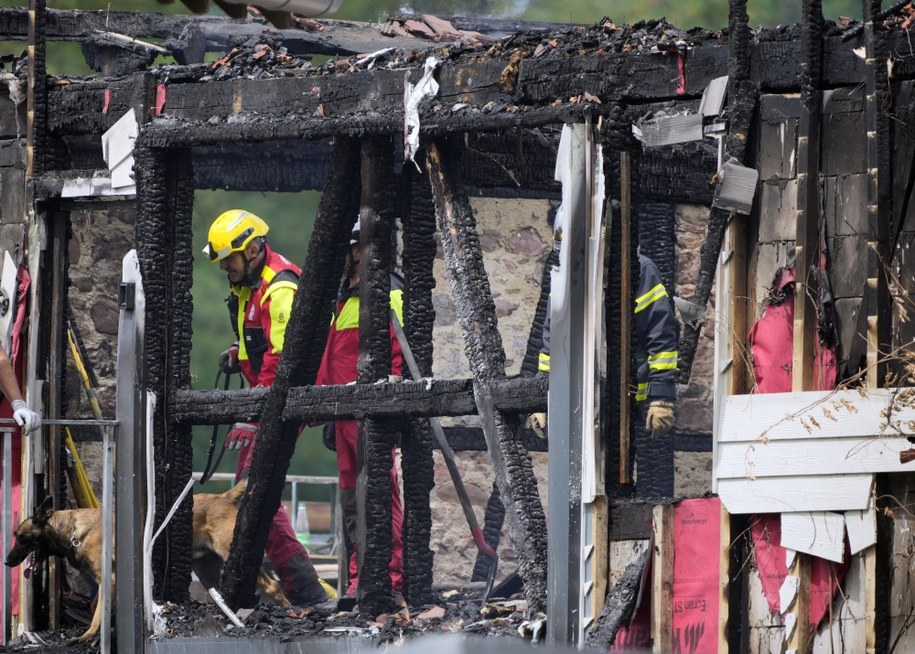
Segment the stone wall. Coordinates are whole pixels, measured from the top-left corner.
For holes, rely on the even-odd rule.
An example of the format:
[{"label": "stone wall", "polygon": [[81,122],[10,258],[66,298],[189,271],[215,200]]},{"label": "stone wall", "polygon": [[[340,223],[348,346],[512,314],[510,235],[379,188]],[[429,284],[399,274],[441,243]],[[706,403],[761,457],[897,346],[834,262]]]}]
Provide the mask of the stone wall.
[{"label": "stone wall", "polygon": [[[117,337],[119,317],[118,290],[121,279],[121,259],[134,245],[135,210],[133,203],[121,203],[101,211],[79,209],[70,213],[72,233],[68,250],[70,284],[67,293],[67,299],[87,353],[88,363],[99,382],[95,391],[104,419],[114,419],[116,406]],[[86,427],[73,431],[79,454],[97,496],[101,499],[101,473],[102,449],[98,429]],[[68,351],[67,362],[64,416],[91,419],[95,417],[73,363],[72,355]]]}]

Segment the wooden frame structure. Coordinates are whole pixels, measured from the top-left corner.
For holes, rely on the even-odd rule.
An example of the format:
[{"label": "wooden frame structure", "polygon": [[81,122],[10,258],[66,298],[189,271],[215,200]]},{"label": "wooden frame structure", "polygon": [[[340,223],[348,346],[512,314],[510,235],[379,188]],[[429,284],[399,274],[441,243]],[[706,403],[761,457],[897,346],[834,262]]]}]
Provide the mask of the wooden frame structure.
[{"label": "wooden frame structure", "polygon": [[[405,529],[407,600],[421,604],[432,588],[428,533],[432,440],[422,417],[479,414],[531,611],[546,608],[545,520],[516,415],[546,408],[546,380],[509,377],[467,189],[510,194],[508,178],[525,178],[518,195],[556,197],[551,142],[538,130],[553,125],[592,121],[594,138],[604,146],[607,195],[621,200],[611,237],[633,248],[640,199],[714,205],[718,148],[683,137],[674,149],[644,147],[632,138],[632,126],[645,114],[697,113],[704,90],[721,75],[728,75],[726,157],[762,168],[759,108],[771,97],[802,93],[798,122],[794,230],[780,239],[794,242],[799,270],[809,269],[824,213],[821,177],[831,155],[821,114],[824,93],[865,84],[867,268],[859,296],[862,329],[843,340],[852,369],[866,353],[866,389],[879,389],[887,363],[877,356],[907,331],[892,334],[886,267],[906,239],[913,139],[893,133],[889,113],[911,115],[910,95],[889,93],[892,84],[909,91],[915,77],[912,59],[898,60],[887,78],[888,53],[908,44],[904,32],[886,27],[878,2],[870,3],[862,34],[853,28],[825,36],[819,2],[806,1],[802,40],[750,39],[745,1],[731,0],[728,43],[708,32],[686,47],[637,52],[573,48],[544,55],[542,33],[557,26],[514,25],[520,34],[488,51],[459,46],[445,53],[402,41],[371,70],[358,59],[271,78],[208,80],[208,68],[197,64],[138,71],[125,76],[56,83],[43,73],[45,41],[90,31],[99,17],[91,12],[54,12],[31,0],[32,22],[23,9],[0,9],[0,38],[27,38],[30,43],[27,151],[22,174],[18,156],[7,155],[0,183],[25,182],[27,225],[37,240],[46,231],[55,246],[35,269],[46,302],[35,323],[56,334],[60,320],[50,300],[59,294],[65,225],[53,217],[66,193],[104,167],[95,141],[126,113],[134,112],[138,126],[134,150],[138,255],[147,298],[144,334],[141,388],[157,400],[140,422],[156,424],[155,447],[166,454],[169,475],[156,471],[157,513],[178,495],[190,472],[189,426],[260,418],[261,427],[248,494],[241,508],[237,541],[223,576],[227,602],[235,607],[249,603],[255,591],[252,570],[266,539],[267,508],[278,504],[299,421],[355,417],[363,422],[367,461],[365,493],[383,498],[384,459],[393,425],[403,432],[405,497],[413,510]],[[323,194],[275,386],[234,392],[189,390],[191,215],[194,187],[227,185],[250,189],[322,188]],[[379,385],[385,344],[364,339],[359,384],[345,387],[313,387],[327,324],[318,309],[333,298],[337,280],[331,277],[356,212],[369,242],[364,326],[387,324],[388,237],[395,214],[404,220],[405,329],[422,368],[432,372],[430,274],[436,230],[440,236],[472,378]],[[696,276],[696,302],[704,312],[717,271],[719,344],[715,367],[717,404],[751,389],[739,342],[753,316],[743,298],[754,294],[771,264],[753,246],[770,221],[764,198],[757,197],[749,219],[713,206]],[[199,56],[226,26],[250,36],[252,25],[177,18],[157,20],[118,14],[113,27],[133,39],[196,30],[197,38],[174,47],[183,57]],[[366,516],[363,605],[369,613],[386,611],[391,597],[386,569],[389,521],[383,505]],[[190,551],[187,502],[156,552],[156,595],[180,600],[186,592],[187,559],[169,554]],[[419,109],[420,172],[400,163],[405,82],[417,84],[432,56],[439,92]],[[274,36],[302,53],[352,54],[386,42],[370,30],[330,25],[328,38],[314,39],[296,30]],[[795,391],[808,390],[815,330],[807,293],[798,291],[795,309]],[[54,370],[59,367],[60,343],[52,339],[49,353],[33,345],[30,393],[41,394],[39,379],[49,383],[46,407],[55,411]],[[867,647],[885,644],[895,615],[870,586],[862,594],[868,609]],[[625,379],[610,371],[604,434],[628,432]],[[608,348],[626,353],[629,327],[607,293]],[[611,280],[624,296],[632,252],[620,246],[611,253]],[[686,326],[680,348],[683,372],[688,379],[702,326]],[[720,618],[719,649],[737,646],[739,609]],[[493,148],[497,165],[467,164],[475,138]],[[621,537],[618,488],[608,483],[611,539]],[[605,23],[590,29],[597,42],[618,45],[626,37]],[[722,544],[722,578],[733,584],[742,572]],[[626,481],[628,450],[616,448],[607,465]],[[883,584],[890,576],[871,548],[866,565]],[[795,615],[805,623],[803,554]],[[227,170],[223,164],[238,152],[255,165]],[[731,416],[722,408],[714,455],[718,464],[722,431]],[[793,633],[799,652],[807,648],[809,634],[800,628]],[[16,121],[19,108],[9,101],[0,118]],[[883,522],[879,538],[892,541],[892,526]],[[282,170],[270,154],[280,150],[285,154]],[[655,643],[669,646],[671,634],[665,631]],[[134,202],[109,187],[108,196]],[[671,610],[656,596],[657,612]],[[657,624],[670,624],[670,615],[658,615]],[[122,642],[138,642],[134,631]]]}]

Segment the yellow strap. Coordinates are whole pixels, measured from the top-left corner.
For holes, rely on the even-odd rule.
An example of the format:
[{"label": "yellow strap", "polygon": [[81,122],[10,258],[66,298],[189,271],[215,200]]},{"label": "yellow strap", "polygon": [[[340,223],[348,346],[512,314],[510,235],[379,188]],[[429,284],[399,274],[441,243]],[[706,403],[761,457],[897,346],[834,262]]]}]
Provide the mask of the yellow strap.
[{"label": "yellow strap", "polygon": [[635,313],[638,313],[647,308],[656,301],[667,296],[667,293],[663,283],[659,283],[646,293],[636,299],[636,304]]}]

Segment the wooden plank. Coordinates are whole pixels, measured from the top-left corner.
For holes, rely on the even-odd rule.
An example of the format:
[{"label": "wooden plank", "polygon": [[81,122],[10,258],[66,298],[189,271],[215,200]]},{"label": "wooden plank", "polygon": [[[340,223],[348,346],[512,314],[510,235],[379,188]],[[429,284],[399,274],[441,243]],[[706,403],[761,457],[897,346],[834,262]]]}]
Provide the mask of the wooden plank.
[{"label": "wooden plank", "polygon": [[[915,409],[906,408],[903,401],[912,391],[904,389],[872,389],[865,392],[851,391],[810,391],[799,393],[779,393],[733,396],[725,398],[719,421],[717,441],[722,442],[808,438],[879,436],[886,433],[906,435],[913,433],[910,423],[915,420]],[[892,407],[890,428],[886,426],[887,417],[882,414]]]},{"label": "wooden plank", "polygon": [[735,478],[790,477],[794,476],[915,471],[915,461],[904,464],[900,464],[899,453],[910,449],[912,445],[903,437],[879,437],[825,438],[817,437],[808,439],[718,443],[715,475],[718,479]]},{"label": "wooden plank", "polygon": [[675,551],[674,534],[674,505],[660,505],[653,508],[652,590],[651,605],[651,634],[653,645],[652,651],[664,653],[673,651],[673,573]]},{"label": "wooden plank", "polygon": [[781,546],[839,563],[843,562],[844,550],[845,523],[843,514],[832,512],[786,512],[781,514]]},{"label": "wooden plank", "polygon": [[729,653],[728,625],[730,610],[729,600],[731,579],[730,562],[731,532],[731,520],[730,515],[725,508],[721,505],[720,516],[720,541],[718,568],[719,572],[719,602],[718,625],[718,653],[725,654]]},{"label": "wooden plank", "polygon": [[857,475],[835,475],[824,477],[766,478],[753,480],[743,479],[719,479],[718,494],[730,514],[741,514],[763,512],[838,511],[862,510],[868,507],[873,477],[869,474]]}]

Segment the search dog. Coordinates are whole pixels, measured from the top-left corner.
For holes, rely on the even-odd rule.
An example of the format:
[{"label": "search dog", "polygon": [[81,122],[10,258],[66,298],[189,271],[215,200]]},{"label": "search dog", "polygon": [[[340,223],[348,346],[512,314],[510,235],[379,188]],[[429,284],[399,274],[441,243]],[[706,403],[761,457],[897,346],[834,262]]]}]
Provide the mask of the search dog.
[{"label": "search dog", "polygon": [[[25,576],[29,574],[31,568],[53,555],[63,557],[76,569],[101,585],[102,559],[102,514],[100,508],[85,508],[53,511],[53,498],[49,496],[39,506],[34,515],[23,520],[15,531],[15,543],[5,559],[6,566],[15,567],[32,555]],[[207,589],[217,584],[222,567],[229,553],[237,517],[238,505],[248,482],[243,480],[227,492],[220,494],[193,494],[193,525],[192,568]],[[277,582],[261,569],[257,582],[259,594],[270,598],[283,608],[292,607]],[[96,594],[92,620],[85,632],[71,642],[90,641],[96,636],[101,626],[102,606]],[[112,562],[112,587],[114,584],[114,575]]]}]

